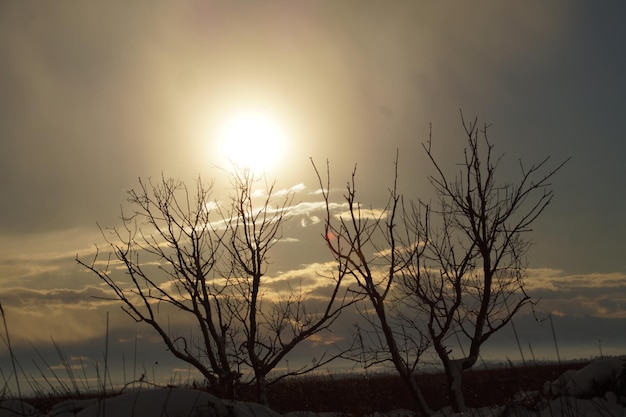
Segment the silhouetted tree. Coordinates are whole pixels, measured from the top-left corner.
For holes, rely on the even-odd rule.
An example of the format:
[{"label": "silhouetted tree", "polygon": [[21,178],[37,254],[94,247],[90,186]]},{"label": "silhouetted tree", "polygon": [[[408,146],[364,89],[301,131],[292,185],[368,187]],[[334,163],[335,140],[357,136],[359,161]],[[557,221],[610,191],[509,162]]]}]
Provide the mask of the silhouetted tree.
[{"label": "silhouetted tree", "polygon": [[366,209],[356,199],[355,171],[344,195],[347,210],[338,214],[329,198],[329,180],[325,185],[319,172],[315,167],[326,204],[326,222],[324,238],[340,269],[352,276],[370,304],[373,318],[367,315],[376,333],[372,340],[382,340],[386,346],[364,357],[368,363],[390,360],[412,394],[419,413],[426,416],[432,412],[417,387],[416,370],[421,356],[426,349],[433,348],[445,369],[451,405],[454,411],[463,411],[465,407],[460,373],[476,364],[482,345],[496,332],[508,324],[512,318],[531,299],[524,290],[525,256],[531,243],[527,236],[530,227],[552,199],[549,180],[568,160],[547,171],[548,158],[527,168],[520,162],[521,177],[515,182],[500,182],[497,170],[500,159],[493,156],[493,146],[487,138],[487,125],[482,131],[477,128],[477,119],[468,124],[461,118],[468,139],[460,172],[456,177],[447,176],[433,154],[430,137],[424,148],[437,173],[429,178],[437,197],[433,205],[416,199],[406,203],[397,189],[397,157],[394,181],[386,207],[382,210]]},{"label": "silhouetted tree", "polygon": [[[211,197],[213,183],[206,185],[198,178],[195,190],[191,191],[183,183],[162,177],[159,183],[139,179],[139,188],[128,191],[128,201],[133,209],[131,213],[122,212],[120,228],[100,229],[111,250],[104,262],[97,252],[90,264],[77,258],[78,263],[95,273],[114,292],[115,298],[122,302],[122,309],[136,321],[149,324],[159,335],[172,354],[195,367],[208,381],[226,383],[236,371],[235,354],[231,342],[235,336],[232,325],[233,319],[228,309],[223,308],[223,298],[229,283],[216,275],[217,266],[221,259],[221,246],[226,232],[215,227],[211,217],[213,204]],[[167,317],[161,311],[165,305],[192,317],[200,331],[193,335],[180,335],[168,326]]]},{"label": "silhouetted tree", "polygon": [[[338,265],[341,275],[351,277],[356,283],[358,292],[363,295],[369,305],[361,309],[362,314],[375,331],[373,337],[364,338],[360,328],[357,336],[362,350],[358,356],[366,367],[385,362],[391,362],[411,394],[417,409],[421,415],[432,414],[417,384],[417,368],[422,354],[428,346],[428,341],[420,330],[395,313],[393,292],[401,273],[411,264],[418,262],[424,249],[418,229],[411,227],[402,203],[402,199],[397,190],[397,159],[393,186],[389,191],[387,205],[382,209],[365,208],[357,199],[356,182],[356,167],[352,173],[352,178],[347,184],[343,205],[330,202],[330,178],[328,163],[325,184],[318,169],[313,163],[321,188],[326,208],[324,239]],[[370,305],[374,311],[370,314]]]},{"label": "silhouetted tree", "polygon": [[[123,310],[136,321],[149,324],[159,335],[172,354],[195,367],[209,382],[228,388],[232,397],[234,385],[244,373],[252,374],[249,382],[256,383],[258,400],[267,404],[266,388],[268,374],[300,343],[315,334],[328,328],[351,302],[339,277],[328,277],[331,290],[323,311],[307,311],[307,293],[305,288],[294,286],[289,295],[278,298],[265,289],[270,251],[282,237],[282,230],[293,201],[293,193],[288,193],[281,197],[274,196],[274,185],[266,183],[260,205],[255,204],[254,188],[259,182],[250,171],[240,170],[232,174],[230,203],[225,205],[212,199],[213,183],[207,184],[198,179],[195,190],[191,191],[181,182],[162,177],[158,183],[139,181],[139,189],[128,191],[128,200],[134,211],[129,215],[122,213],[122,227],[101,230],[112,251],[106,260],[101,262],[99,252],[89,264],[77,258],[77,262],[97,275],[113,291],[112,299],[121,301]],[[168,313],[186,317],[197,331],[185,336],[170,327]],[[301,374],[324,365],[340,353],[326,355],[316,362],[279,375],[270,382],[292,375]]]},{"label": "silhouetted tree", "polygon": [[[237,293],[236,304],[229,304],[229,309],[239,325],[244,338],[239,350],[246,352],[242,362],[253,370],[258,400],[267,405],[266,388],[268,375],[294,347],[311,336],[329,328],[343,310],[356,300],[355,295],[343,287],[342,274],[328,277],[330,289],[321,311],[308,311],[306,304],[306,293],[290,287],[288,295],[280,300],[264,300],[263,286],[269,258],[269,250],[282,238],[281,229],[293,200],[293,195],[289,194],[278,206],[272,206],[274,184],[266,184],[263,202],[258,207],[253,204],[253,190],[254,176],[245,170],[231,176],[234,193],[230,207],[223,217],[227,233],[223,243],[229,253],[232,289]],[[286,373],[281,376],[301,374],[324,365],[344,353],[340,351],[334,355],[324,355],[308,366]]]},{"label": "silhouetted tree", "polygon": [[514,181],[502,181],[498,169],[502,156],[494,157],[493,146],[487,135],[488,125],[479,130],[477,119],[468,123],[461,117],[467,140],[460,171],[455,175],[446,174],[432,151],[432,137],[423,146],[437,173],[429,178],[437,197],[433,204],[419,203],[411,222],[425,240],[424,251],[401,271],[400,296],[408,320],[414,317],[417,310],[426,318],[426,329],[431,343],[444,368],[452,407],[457,412],[465,410],[461,372],[472,367],[478,359],[481,346],[496,332],[508,324],[512,318],[530,299],[524,288],[526,255],[531,243],[528,235],[534,222],[554,197],[549,181],[563,166],[567,160],[553,168],[547,169],[549,157],[529,167],[519,161],[519,178]]}]

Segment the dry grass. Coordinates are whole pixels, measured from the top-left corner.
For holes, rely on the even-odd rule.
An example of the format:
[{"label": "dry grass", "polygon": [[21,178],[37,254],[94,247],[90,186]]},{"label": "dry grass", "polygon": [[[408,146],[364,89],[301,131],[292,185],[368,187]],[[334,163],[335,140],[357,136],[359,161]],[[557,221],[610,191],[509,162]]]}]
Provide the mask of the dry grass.
[{"label": "dry grass", "polygon": [[[399,378],[392,374],[376,374],[366,377],[362,375],[337,375],[330,374],[321,376],[305,376],[281,381],[269,387],[268,397],[271,407],[280,413],[304,410],[319,412],[340,412],[355,416],[367,414],[377,411],[383,412],[399,408],[414,409],[413,405],[406,389]],[[589,362],[576,361],[563,364],[551,363],[523,366],[513,366],[509,365],[490,369],[475,369],[464,373],[464,383],[466,400],[468,407],[475,407],[506,403],[512,399],[514,394],[520,390],[541,390],[545,381],[557,379],[566,369],[580,369]],[[420,379],[420,386],[431,407],[438,410],[448,404],[444,374],[424,374]],[[242,389],[240,393],[240,399],[253,401],[254,395],[251,389]]]},{"label": "dry grass", "polygon": [[[393,374],[354,375],[329,373],[324,375],[311,375],[283,380],[269,387],[268,396],[271,408],[280,413],[292,411],[337,412],[352,416],[362,416],[376,411],[383,412],[401,408],[410,409],[414,408],[407,391],[399,377]],[[464,383],[466,400],[469,407],[476,407],[506,403],[512,399],[514,394],[520,390],[540,390],[545,381],[557,379],[565,370],[583,368],[589,361],[561,363],[548,363],[526,366],[504,366],[491,368],[470,370],[464,374]],[[420,380],[420,386],[431,407],[436,410],[448,405],[444,375],[440,373],[423,374]],[[40,410],[49,410],[52,405],[62,400],[77,396],[67,393],[63,395],[49,395],[36,398],[27,398],[26,401]],[[240,387],[238,399],[253,402],[255,397],[253,387]],[[93,392],[80,395],[84,398],[102,397],[102,393]]]}]

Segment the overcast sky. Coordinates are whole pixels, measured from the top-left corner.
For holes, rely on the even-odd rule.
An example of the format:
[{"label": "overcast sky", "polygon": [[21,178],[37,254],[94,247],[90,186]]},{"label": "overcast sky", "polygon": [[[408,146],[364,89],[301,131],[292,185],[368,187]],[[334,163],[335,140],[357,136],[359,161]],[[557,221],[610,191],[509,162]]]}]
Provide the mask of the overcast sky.
[{"label": "overcast sky", "polygon": [[[212,131],[225,115],[247,104],[271,110],[289,136],[285,157],[270,172],[280,188],[297,187],[297,201],[312,201],[316,184],[308,157],[331,163],[333,183],[342,187],[354,165],[358,163],[358,183],[368,204],[382,204],[390,184],[396,150],[400,150],[400,187],[411,199],[430,197],[426,175],[432,172],[421,149],[432,125],[433,148],[440,160],[451,166],[462,158],[463,134],[459,113],[491,125],[489,134],[499,153],[506,153],[503,171],[514,175],[518,157],[530,164],[550,155],[554,163],[573,158],[554,179],[555,199],[535,225],[529,263],[529,290],[542,301],[536,309],[582,327],[563,324],[562,333],[581,335],[581,355],[592,354],[603,338],[606,351],[621,352],[625,342],[608,329],[626,319],[625,173],[626,126],[626,8],[622,3],[582,1],[466,2],[379,1],[301,2],[43,2],[1,1],[0,6],[0,295],[17,345],[47,344],[51,336],[64,346],[101,346],[106,311],[117,314],[117,306],[92,300],[101,290],[97,278],[82,271],[73,260],[77,253],[88,258],[94,245],[103,243],[96,224],[116,226],[126,190],[136,187],[138,177],[166,175],[191,182],[197,175],[222,181],[224,160],[214,151]],[[312,264],[328,261],[314,213],[306,213],[285,231],[289,240],[278,246],[273,274],[312,270]],[[119,339],[149,332],[126,319],[113,321]],[[538,343],[532,320],[525,320],[527,342]]]}]

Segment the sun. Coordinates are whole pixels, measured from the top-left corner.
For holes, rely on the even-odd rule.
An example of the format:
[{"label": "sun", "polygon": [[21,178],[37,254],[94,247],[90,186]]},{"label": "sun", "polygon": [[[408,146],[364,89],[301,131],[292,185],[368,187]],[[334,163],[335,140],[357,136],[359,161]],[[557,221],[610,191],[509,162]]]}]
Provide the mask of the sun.
[{"label": "sun", "polygon": [[275,116],[266,111],[255,109],[241,109],[232,112],[225,116],[218,124],[216,138],[220,155],[237,169],[246,169],[258,174],[262,174],[276,167],[284,155],[287,143],[286,132]]}]

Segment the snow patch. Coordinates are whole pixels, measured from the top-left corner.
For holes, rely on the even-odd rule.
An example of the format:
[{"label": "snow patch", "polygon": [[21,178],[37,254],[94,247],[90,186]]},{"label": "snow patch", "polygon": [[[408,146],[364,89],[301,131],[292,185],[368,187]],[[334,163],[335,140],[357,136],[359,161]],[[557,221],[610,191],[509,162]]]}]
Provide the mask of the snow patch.
[{"label": "snow patch", "polygon": [[544,394],[553,396],[560,395],[583,397],[598,395],[599,392],[605,393],[608,387],[616,386],[620,382],[620,378],[625,369],[626,362],[622,359],[614,358],[594,361],[580,370],[569,370],[564,373],[554,382],[547,382],[544,388]]},{"label": "snow patch", "polygon": [[0,400],[0,417],[30,416],[39,416],[40,414],[36,409],[27,403],[20,400],[14,399],[9,399],[5,400]]}]

